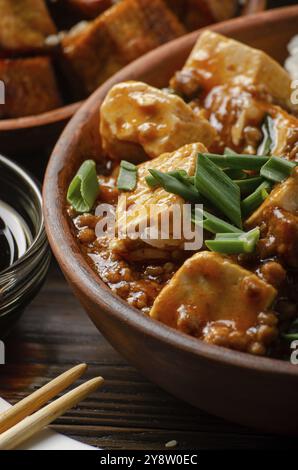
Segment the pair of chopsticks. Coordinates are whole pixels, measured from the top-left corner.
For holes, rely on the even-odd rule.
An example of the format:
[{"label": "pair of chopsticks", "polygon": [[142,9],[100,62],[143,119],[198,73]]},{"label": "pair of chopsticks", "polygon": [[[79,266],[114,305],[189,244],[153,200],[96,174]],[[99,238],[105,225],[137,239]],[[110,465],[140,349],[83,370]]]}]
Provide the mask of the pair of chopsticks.
[{"label": "pair of chopsticks", "polygon": [[83,375],[87,368],[87,364],[80,364],[59,376],[12,407],[0,415],[0,450],[11,450],[17,447],[26,440],[32,437],[46,426],[54,421],[68,410],[76,405],[90,394],[97,390],[102,385],[105,380],[101,377],[95,378],[81,385],[69,392],[59,398],[43,408],[41,407],[61,392],[67,388]]}]

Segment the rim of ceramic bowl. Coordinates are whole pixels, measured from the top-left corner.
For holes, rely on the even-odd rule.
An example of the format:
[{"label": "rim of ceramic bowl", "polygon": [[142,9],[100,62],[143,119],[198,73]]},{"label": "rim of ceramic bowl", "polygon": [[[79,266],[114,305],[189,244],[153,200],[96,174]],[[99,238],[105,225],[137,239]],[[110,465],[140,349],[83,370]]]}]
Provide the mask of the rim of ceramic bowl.
[{"label": "rim of ceramic bowl", "polygon": [[[25,117],[6,119],[0,119],[0,132],[7,132],[17,130],[28,129],[50,125],[69,120],[83,104],[86,100],[81,100],[68,104],[47,112],[36,115],[32,115]],[[243,7],[243,11],[240,17],[244,17],[264,10],[266,7],[267,0],[251,0]]]},{"label": "rim of ceramic bowl", "polygon": [[40,242],[43,242],[46,235],[45,231],[45,227],[43,211],[42,206],[43,206],[41,190],[40,186],[30,174],[15,162],[7,158],[0,154],[0,163],[2,163],[16,174],[33,190],[36,197],[39,203],[38,212],[40,212],[40,218],[39,227],[37,232],[30,246],[26,252],[11,265],[0,273],[0,277],[1,276],[14,269],[18,268],[25,261],[34,254],[39,247]]},{"label": "rim of ceramic bowl", "polygon": [[[111,290],[107,287],[88,263],[82,253],[75,239],[65,211],[65,202],[66,188],[57,189],[59,185],[59,175],[79,141],[80,132],[101,100],[115,83],[134,75],[135,69],[141,70],[148,60],[157,61],[168,55],[168,49],[174,50],[178,43],[186,44],[197,36],[198,31],[176,40],[149,53],[128,66],[108,81],[93,94],[71,120],[62,134],[54,150],[47,168],[44,187],[44,199],[45,223],[48,236],[52,249],[62,269],[77,290],[84,289],[84,293],[90,300],[104,311],[116,317],[119,322],[125,322],[128,326],[165,343],[171,347],[226,366],[235,367],[256,372],[284,376],[298,376],[298,367],[282,360],[264,357],[258,357],[248,354],[205,343],[160,323],[131,307],[124,301],[113,294]],[[281,17],[298,13],[298,6],[294,6],[266,12],[246,18],[240,18],[214,26],[208,29],[220,30],[229,24],[230,32],[235,32],[241,29],[245,20],[247,28],[250,25],[261,26],[263,21],[270,18],[273,23],[279,21]]]}]

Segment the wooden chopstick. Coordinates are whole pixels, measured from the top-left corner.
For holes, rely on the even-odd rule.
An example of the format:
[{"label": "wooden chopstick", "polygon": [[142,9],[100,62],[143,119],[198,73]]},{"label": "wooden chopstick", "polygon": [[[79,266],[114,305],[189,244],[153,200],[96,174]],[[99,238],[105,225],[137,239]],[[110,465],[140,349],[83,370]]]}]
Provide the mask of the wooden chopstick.
[{"label": "wooden chopstick", "polygon": [[87,364],[81,364],[76,366],[62,374],[44,386],[16,404],[5,412],[0,414],[0,434],[11,428],[25,418],[41,408],[45,404],[76,381],[80,377],[81,377],[87,368]]},{"label": "wooden chopstick", "polygon": [[17,447],[26,440],[32,437],[46,426],[57,419],[61,415],[84,399],[96,390],[103,384],[104,380],[102,377],[97,377],[79,386],[33,414],[34,415],[29,416],[2,434],[0,436],[0,450],[11,450]]}]

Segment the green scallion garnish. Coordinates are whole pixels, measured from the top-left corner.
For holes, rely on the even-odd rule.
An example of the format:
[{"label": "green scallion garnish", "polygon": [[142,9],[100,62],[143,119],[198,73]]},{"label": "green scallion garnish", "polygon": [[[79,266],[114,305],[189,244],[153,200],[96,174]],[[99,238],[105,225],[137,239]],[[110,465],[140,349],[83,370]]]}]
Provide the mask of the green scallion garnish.
[{"label": "green scallion garnish", "polygon": [[283,334],[282,335],[283,338],[289,341],[293,341],[298,340],[298,319],[296,319],[292,324],[288,332]]},{"label": "green scallion garnish", "polygon": [[201,226],[206,230],[210,232],[215,234],[220,233],[237,233],[235,234],[244,233],[240,229],[236,227],[214,215],[202,209],[196,208],[193,212],[192,216],[192,220],[196,225]]},{"label": "green scallion garnish", "polygon": [[[168,175],[172,176],[181,181],[184,183],[188,183],[193,184],[191,179],[185,170],[181,169],[182,170],[175,170],[165,173]],[[147,176],[146,175],[145,179],[147,183],[151,188],[155,188],[161,185],[160,184],[151,174]]]},{"label": "green scallion garnish", "polygon": [[120,170],[117,182],[117,188],[122,191],[133,191],[135,188],[137,184],[137,167],[133,164],[124,160],[122,160],[120,164]]},{"label": "green scallion garnish", "polygon": [[258,187],[254,192],[245,199],[242,201],[241,206],[243,216],[246,217],[248,216],[258,208],[266,199],[269,195],[270,192],[272,188],[272,185],[267,180],[260,185]]},{"label": "green scallion garnish", "polygon": [[244,179],[236,180],[233,181],[238,185],[240,189],[241,195],[246,195],[250,194],[256,190],[260,185],[263,181],[263,178],[259,176],[255,177],[249,178]]},{"label": "green scallion garnish", "polygon": [[258,149],[258,154],[263,155],[271,155],[272,150],[274,142],[274,136],[273,138],[274,130],[274,122],[271,116],[267,115],[264,121],[262,128],[263,136],[263,140],[261,144]]},{"label": "green scallion garnish", "polygon": [[239,155],[239,154],[230,148],[229,147],[225,147],[224,151],[224,155]]},{"label": "green scallion garnish", "polygon": [[264,178],[274,182],[282,182],[290,176],[291,176],[293,169],[296,167],[297,163],[289,161],[284,158],[280,157],[271,157],[265,165],[261,169],[260,173]]},{"label": "green scallion garnish", "polygon": [[204,154],[198,154],[195,182],[198,191],[227,217],[231,221],[238,227],[242,227],[240,200],[240,189],[223,171]]},{"label": "green scallion garnish", "polygon": [[207,153],[203,155],[207,157],[219,167],[223,169],[228,169],[251,170],[260,170],[264,164],[268,161],[270,157],[266,156],[251,155],[237,154],[226,154],[224,155]]},{"label": "green scallion garnish", "polygon": [[243,180],[248,178],[249,176],[245,171],[237,169],[231,169],[227,168],[229,169],[224,169],[224,172],[233,180]]},{"label": "green scallion garnish", "polygon": [[247,233],[235,234],[236,233],[228,234],[225,233],[221,234],[217,234],[215,240],[209,240],[205,242],[206,246],[212,251],[228,254],[253,253],[260,238],[260,232],[259,228],[256,228]]},{"label": "green scallion garnish", "polygon": [[95,162],[92,160],[87,160],[82,164],[77,173],[73,179],[68,189],[67,196],[67,200],[77,212],[81,213],[88,212],[92,209],[97,198],[99,190],[99,185],[97,177],[96,166]]},{"label": "green scallion garnish", "polygon": [[161,172],[155,169],[149,169],[150,174],[153,176],[160,186],[164,188],[167,192],[181,196],[185,201],[195,203],[199,203],[201,200],[200,195],[196,187],[186,182],[181,181],[175,177],[169,174]]}]

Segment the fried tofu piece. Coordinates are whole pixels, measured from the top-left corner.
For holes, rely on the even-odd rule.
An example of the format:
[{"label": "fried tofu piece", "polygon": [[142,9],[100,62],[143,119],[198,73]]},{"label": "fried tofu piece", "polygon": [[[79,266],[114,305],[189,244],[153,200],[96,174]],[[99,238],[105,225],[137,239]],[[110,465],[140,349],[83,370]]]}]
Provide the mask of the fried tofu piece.
[{"label": "fried tofu piece", "polygon": [[126,0],[109,9],[84,28],[73,30],[62,40],[63,56],[67,66],[71,68],[73,83],[74,77],[77,85],[77,91],[86,95],[92,92],[102,83],[125,65],[158,46],[178,37],[184,34],[185,30],[173,13],[169,10],[161,0]]},{"label": "fried tofu piece", "polygon": [[276,186],[269,196],[263,203],[249,218],[246,222],[247,228],[252,228],[256,226],[261,224],[264,218],[264,214],[268,207],[275,208],[273,207],[279,208],[294,214],[298,215],[298,167],[296,167],[293,172],[292,176],[283,182]]},{"label": "fried tofu piece", "polygon": [[156,299],[150,313],[151,317],[171,327],[201,339],[207,342],[245,351],[252,352],[257,349],[255,343],[260,342],[261,350],[265,353],[264,347],[275,338],[276,331],[272,332],[272,336],[268,335],[264,342],[257,332],[259,325],[259,315],[266,312],[270,309],[277,294],[275,288],[262,280],[256,275],[236,264],[232,260],[217,253],[201,252],[188,259],[163,289]]},{"label": "fried tofu piece", "polygon": [[50,35],[58,33],[51,18],[44,0],[0,0],[0,56],[7,56],[13,54],[21,54],[45,50],[46,48],[45,39]]},{"label": "fried tofu piece", "polygon": [[18,59],[12,60],[6,59],[0,60],[0,80],[4,82],[5,88],[5,104],[0,105],[0,118],[16,118],[26,116],[39,114],[57,108],[63,104],[60,97],[52,64],[50,58],[46,57],[36,57],[34,58]]},{"label": "fried tofu piece", "polygon": [[67,5],[70,9],[79,14],[85,18],[94,18],[104,11],[109,8],[113,5],[113,0],[63,0]]},{"label": "fried tofu piece", "polygon": [[[236,15],[239,4],[239,0],[205,0],[205,4],[208,8],[215,21],[222,21],[227,20],[231,18]],[[194,3],[200,4],[200,0],[194,0]]]},{"label": "fried tofu piece", "polygon": [[188,30],[194,30],[215,22],[229,19],[236,15],[238,6],[238,0],[166,0],[167,5],[175,12],[183,23],[184,23]]},{"label": "fried tofu piece", "polygon": [[260,226],[262,230],[262,235],[258,246],[262,259],[278,256],[284,262],[290,266],[298,268],[298,167],[296,167],[292,175],[284,182],[276,186],[272,192],[264,202],[249,218],[245,224],[248,229],[253,227]]},{"label": "fried tofu piece", "polygon": [[172,152],[189,143],[200,142],[208,147],[217,135],[206,119],[196,116],[190,107],[179,97],[140,82],[125,82],[115,86],[111,89],[101,107],[100,116],[100,131],[103,148],[112,159],[124,159],[139,162],[149,158],[155,158],[166,152]]},{"label": "fried tofu piece", "polygon": [[266,93],[270,96],[278,103],[290,109],[294,109],[291,100],[291,80],[289,74],[274,60],[261,50],[255,49],[244,44],[211,31],[205,31],[199,38],[182,71],[177,72],[171,83],[172,88],[188,97],[202,92],[207,93],[216,86],[227,84],[240,85],[244,88],[253,87],[256,92]]},{"label": "fried tofu piece", "polygon": [[[206,152],[206,148],[200,143],[187,145],[172,153],[166,153],[151,161],[148,161],[138,166],[138,178],[137,185],[134,191],[130,192],[123,192],[119,198],[116,213],[116,226],[118,235],[118,239],[112,241],[110,248],[115,252],[132,260],[151,259],[152,255],[152,248],[158,249],[155,256],[162,259],[169,257],[163,250],[184,249],[185,240],[182,233],[179,238],[174,238],[172,220],[172,213],[174,206],[182,213],[182,209],[185,202],[180,196],[167,192],[161,187],[153,189],[148,186],[145,178],[150,175],[149,169],[156,169],[163,172],[167,172],[177,169],[185,170],[189,176],[195,175],[197,156],[199,152]],[[169,221],[169,237],[166,237],[162,232],[161,222],[162,218]],[[155,227],[157,236],[146,239],[148,234],[147,227]],[[137,237],[130,236],[133,232],[135,228],[138,229]]]},{"label": "fried tofu piece", "polygon": [[274,126],[274,140],[273,138],[274,144],[271,150],[271,154],[277,156],[284,156],[291,160],[298,161],[298,118],[295,116],[288,113],[280,107],[276,106],[271,106],[267,112],[273,120]]}]

